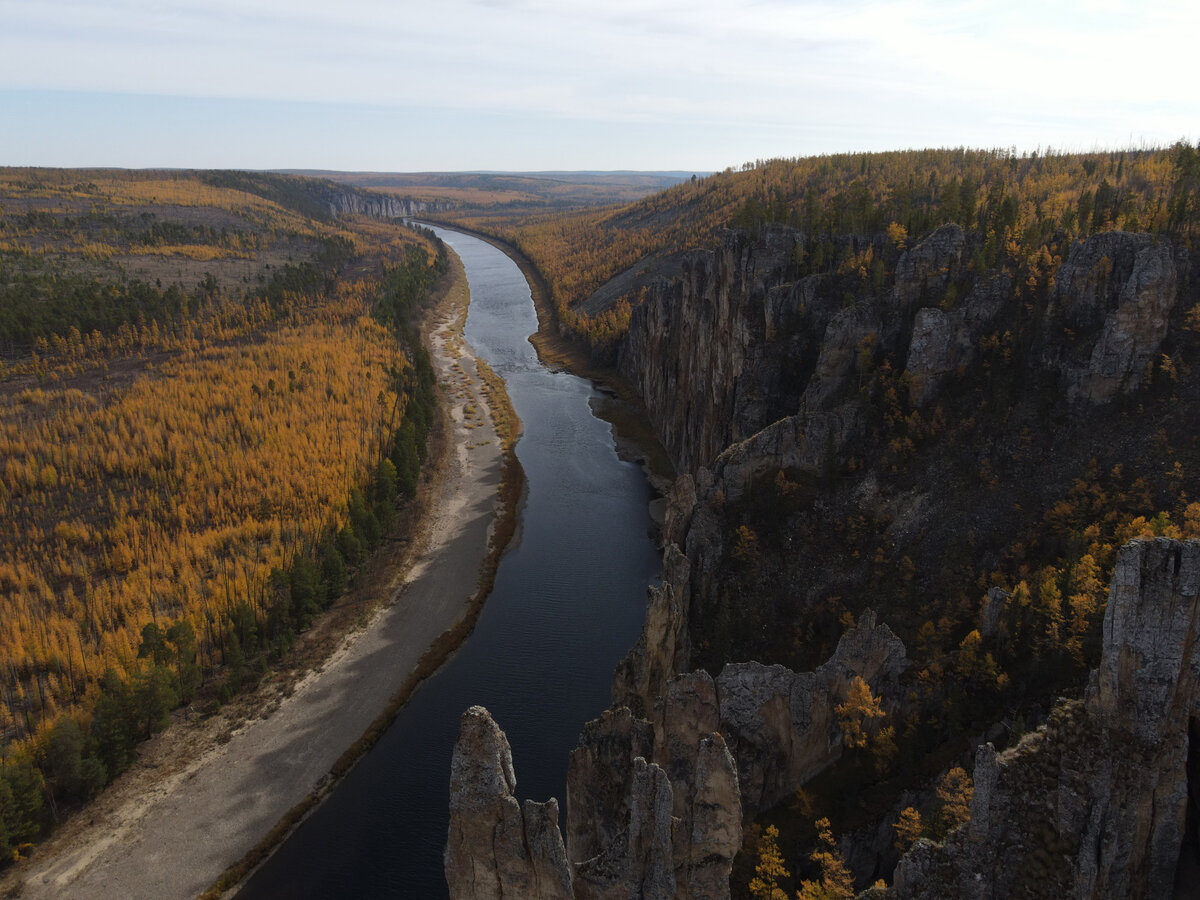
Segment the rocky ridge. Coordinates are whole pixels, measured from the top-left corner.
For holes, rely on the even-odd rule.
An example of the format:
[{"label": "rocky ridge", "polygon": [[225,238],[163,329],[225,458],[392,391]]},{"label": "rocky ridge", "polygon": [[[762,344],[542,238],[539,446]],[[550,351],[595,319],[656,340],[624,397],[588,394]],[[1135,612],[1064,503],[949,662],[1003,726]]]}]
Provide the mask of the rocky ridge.
[{"label": "rocky ridge", "polygon": [[897,898],[964,897],[985,900],[1022,896],[1161,898],[1186,895],[1197,883],[1181,873],[1181,856],[1189,866],[1200,856],[1200,780],[1200,542],[1162,539],[1134,541],[1122,548],[1113,577],[1105,616],[1103,653],[1083,700],[1060,705],[1047,724],[1001,755],[988,743],[977,749],[971,819],[940,846],[922,840],[903,858],[896,870],[893,892]]},{"label": "rocky ridge", "polygon": [[516,782],[508,740],[484,708],[476,706],[467,710],[461,718],[459,739],[452,756],[449,833],[444,858],[451,896],[495,900],[504,897],[520,897],[532,900],[561,900],[572,897],[564,847],[558,825],[558,801],[519,804],[513,794]]},{"label": "rocky ridge", "polygon": [[[833,658],[814,672],[797,674],[777,665],[731,664],[715,679],[702,670],[671,676],[648,721],[619,706],[586,726],[568,768],[566,855],[549,811],[557,812],[556,801],[519,807],[512,793],[516,783],[507,743],[484,709],[474,708],[464,715],[452,770],[450,831],[445,867],[452,897],[493,897],[515,885],[527,891],[571,888],[566,895],[588,900],[634,897],[681,898],[728,898],[732,861],[741,847],[743,823],[791,793],[796,786],[837,760],[844,743],[833,713],[855,676],[866,680],[880,697],[896,698],[898,678],[908,665],[903,644],[869,613],[844,635]],[[553,892],[520,896],[561,896]]]},{"label": "rocky ridge", "polygon": [[[664,580],[650,593],[643,635],[614,675],[614,708],[587,726],[572,759],[568,789],[566,853],[574,897],[727,896],[729,867],[744,825],[838,757],[842,744],[831,713],[855,673],[893,705],[906,659],[902,643],[871,614],[862,613],[828,662],[805,674],[752,662],[726,665],[716,678],[697,670],[697,623],[707,624],[718,610],[716,586],[731,564],[730,504],[761,501],[763,481],[785,472],[797,479],[826,480],[872,432],[866,374],[884,359],[899,361],[898,374],[916,408],[930,409],[995,347],[1020,303],[1011,273],[968,266],[972,241],[956,226],[944,226],[898,258],[893,284],[848,303],[831,275],[802,275],[796,263],[803,234],[768,226],[756,241],[730,231],[713,252],[687,254],[678,280],[658,282],[635,313],[619,364],[644,397],[653,422],[683,474],[671,492],[664,531]],[[1118,848],[1112,821],[1152,836],[1140,843],[1157,855],[1176,838],[1170,827],[1127,816],[1123,779],[1178,806],[1178,773],[1187,769],[1187,753],[1139,750],[1154,772],[1141,782],[1102,761],[1127,749],[1097,721],[1093,706],[1101,695],[1122,696],[1130,627],[1104,658],[1123,660],[1102,691],[1103,665],[1084,705],[1064,706],[1041,733],[1001,757],[984,746],[978,753],[974,855],[958,852],[968,832],[952,834],[944,848],[921,842],[896,871],[899,896],[1011,896],[981,892],[973,871],[1017,866],[1009,887],[1040,883],[1082,898],[1135,887],[1150,872]],[[1076,243],[1048,288],[1029,343],[1004,349],[1039,392],[1050,391],[1079,417],[1137,390],[1164,345],[1188,272],[1185,252],[1144,235],[1107,232]],[[880,509],[894,548],[922,534],[935,506],[921,491],[889,497],[869,470],[842,492],[861,508]],[[1060,794],[1109,790],[1095,808],[1108,810],[1088,833],[1111,849],[1087,859],[1071,827],[1079,813]],[[978,627],[994,636],[1008,595],[992,591],[982,609]],[[1025,793],[1011,787],[1014,775],[1039,787]],[[996,844],[996,858],[978,855],[980,842]],[[1113,585],[1131,576],[1123,561]],[[1065,870],[1056,860],[1065,855],[1078,860]],[[1058,750],[1032,753],[1033,743]]]},{"label": "rocky ridge", "polygon": [[[705,466],[722,475],[735,496],[755,473],[788,466],[817,474],[861,433],[861,412],[856,390],[864,366],[887,353],[904,360],[904,373],[915,382],[918,403],[929,404],[947,380],[976,360],[982,339],[994,330],[1012,296],[1012,278],[1002,271],[970,274],[964,263],[968,240],[958,225],[945,225],[899,257],[892,286],[842,308],[830,274],[796,276],[794,257],[805,236],[782,226],[767,226],[756,243],[737,231],[726,232],[716,250],[688,253],[678,279],[658,281],[635,312],[619,358],[620,370],[637,386],[663,443],[681,471],[694,473]],[[1029,361],[1047,375],[1060,377],[1069,398],[1095,404],[1109,402],[1121,391],[1136,390],[1163,342],[1187,259],[1186,252],[1144,234],[1105,232],[1076,243],[1060,268],[1044,320],[1041,348]]]}]

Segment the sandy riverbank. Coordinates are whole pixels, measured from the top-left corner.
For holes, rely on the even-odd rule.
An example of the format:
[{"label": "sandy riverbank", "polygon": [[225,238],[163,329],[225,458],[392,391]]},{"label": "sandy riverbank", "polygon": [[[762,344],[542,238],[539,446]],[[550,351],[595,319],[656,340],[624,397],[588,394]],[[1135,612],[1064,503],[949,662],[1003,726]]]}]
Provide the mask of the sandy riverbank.
[{"label": "sandy riverbank", "polygon": [[456,258],[458,280],[430,322],[431,347],[451,419],[439,476],[428,499],[428,512],[412,551],[397,554],[412,561],[404,572],[377,579],[375,598],[358,597],[360,626],[309,654],[325,659],[298,679],[281,674],[268,677],[258,691],[205,722],[180,722],[140,750],[138,764],[38,849],[33,858],[9,871],[0,887],[27,898],[190,898],[200,894],[269,835],[279,821],[328,785],[341,757],[379,718],[470,631],[464,622],[477,613],[480,578],[489,565],[489,539],[501,505],[499,495],[504,459],[472,351],[460,337],[467,299],[465,278]]}]

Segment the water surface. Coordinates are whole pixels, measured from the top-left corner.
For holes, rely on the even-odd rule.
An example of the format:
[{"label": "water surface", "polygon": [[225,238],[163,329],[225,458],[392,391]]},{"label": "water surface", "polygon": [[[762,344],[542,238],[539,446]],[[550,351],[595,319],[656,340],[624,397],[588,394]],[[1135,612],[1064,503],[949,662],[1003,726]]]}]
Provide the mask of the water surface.
[{"label": "water surface", "polygon": [[491,594],[474,631],[452,659],[417,691],[383,738],[239,893],[239,898],[447,897],[441,859],[447,833],[450,760],[461,713],[472,704],[486,705],[512,744],[519,800],[557,798],[565,812],[565,766],[583,724],[608,706],[611,670],[639,635],[647,586],[660,570],[661,560],[649,536],[649,488],[639,468],[616,457],[609,425],[593,416],[589,403],[596,393],[587,381],[542,367],[527,339],[538,326],[528,286],[516,265],[489,243],[439,228],[437,233],[462,257],[472,293],[465,338],[504,380],[525,430],[516,450],[529,484],[517,543],[502,559]]}]

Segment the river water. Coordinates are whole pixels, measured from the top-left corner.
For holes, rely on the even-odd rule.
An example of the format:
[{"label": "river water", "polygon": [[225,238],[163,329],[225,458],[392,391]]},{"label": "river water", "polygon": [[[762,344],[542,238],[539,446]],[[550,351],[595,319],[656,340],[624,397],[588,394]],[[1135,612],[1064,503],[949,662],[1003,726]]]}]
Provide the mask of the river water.
[{"label": "river water", "polygon": [[589,382],[542,367],[526,337],[538,327],[529,288],[518,267],[499,250],[473,237],[439,229],[438,234],[463,260],[472,293],[465,338],[503,379],[525,430],[516,450],[529,485],[516,544],[503,556],[491,595],[471,636],[445,665],[417,691],[383,738],[242,889],[238,898],[438,898],[447,896],[441,858],[447,834],[450,761],[461,713],[472,704],[486,705],[512,744],[518,800],[557,797],[564,812],[567,760],[584,723],[608,706],[611,671],[640,633],[647,587],[660,571],[662,561],[649,536],[650,490],[639,468],[616,457],[610,426],[593,416],[589,402],[596,394]]}]

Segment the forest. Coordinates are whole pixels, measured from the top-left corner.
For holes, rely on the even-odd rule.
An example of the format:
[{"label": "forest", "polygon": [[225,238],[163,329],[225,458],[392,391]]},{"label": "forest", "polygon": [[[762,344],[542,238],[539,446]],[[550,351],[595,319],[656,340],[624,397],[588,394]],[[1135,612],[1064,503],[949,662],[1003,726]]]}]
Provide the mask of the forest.
[{"label": "forest", "polygon": [[[980,269],[1000,263],[1025,269],[1029,277],[1050,276],[1070,242],[1100,231],[1119,229],[1172,236],[1190,246],[1200,225],[1200,149],[1181,141],[1172,147],[1088,153],[1045,151],[1019,155],[1015,150],[934,149],[760,160],[702,178],[693,178],[633,203],[562,211],[542,209],[515,215],[510,208],[465,205],[438,215],[509,242],[532,260],[549,285],[562,328],[585,343],[594,357],[610,362],[646,279],[636,280],[598,309],[584,304],[606,281],[657,258],[666,258],[682,250],[708,247],[720,230],[736,226],[753,234],[765,224],[780,223],[802,230],[808,239],[799,261],[804,272],[854,273],[862,285],[882,284],[885,273],[881,250],[887,244],[903,246],[944,223],[955,222],[981,238],[972,264]],[[861,247],[838,238],[859,235]],[[662,274],[662,267],[649,267],[646,275]]]},{"label": "forest", "polygon": [[331,186],[283,175],[223,173],[0,170],[0,498],[7,523],[0,536],[0,725],[6,742],[0,780],[0,858],[15,857],[67,808],[95,794],[132,762],[136,743],[164,728],[175,705],[202,700],[208,713],[260,677],[269,661],[281,658],[315,614],[338,598],[364,556],[378,545],[416,485],[435,413],[433,368],[415,330],[415,316],[448,262],[433,235],[378,221],[333,217],[320,199]]}]

